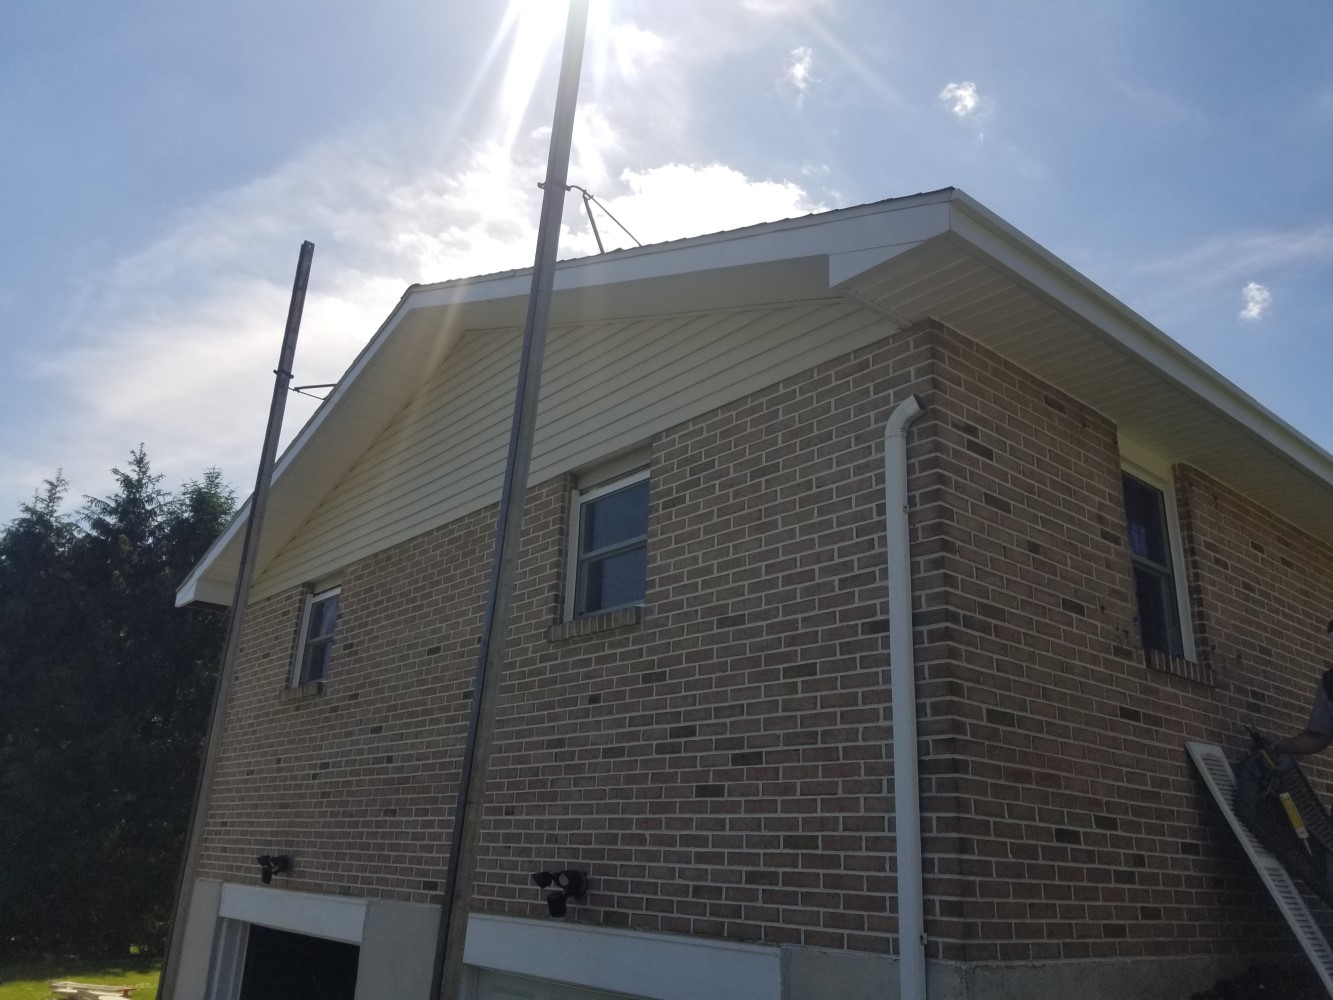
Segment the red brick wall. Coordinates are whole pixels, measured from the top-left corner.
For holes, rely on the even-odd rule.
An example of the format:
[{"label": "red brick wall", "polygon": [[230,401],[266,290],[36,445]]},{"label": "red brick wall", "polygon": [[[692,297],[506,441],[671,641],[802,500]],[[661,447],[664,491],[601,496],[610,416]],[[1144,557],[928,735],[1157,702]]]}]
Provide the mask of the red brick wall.
[{"label": "red brick wall", "polygon": [[[1114,428],[1103,419],[953,332],[927,323],[674,428],[653,441],[647,595],[642,615],[618,613],[590,628],[559,629],[570,484],[563,476],[531,491],[474,906],[496,912],[545,915],[529,872],[572,865],[591,871],[594,891],[570,919],[749,940],[885,952],[896,947],[885,632],[882,431],[891,407],[914,390],[929,406],[909,434],[928,912],[932,956],[968,959],[1031,959],[1203,953],[1249,947],[1271,916],[1229,835],[1208,809],[1181,747],[1185,739],[1238,741],[1237,715],[1253,702],[1278,721],[1295,724],[1317,666],[1304,616],[1333,605],[1329,578],[1308,572],[1309,543],[1190,469],[1179,472],[1198,636],[1218,680],[1214,687],[1147,669],[1138,650]],[[495,513],[487,509],[345,568],[335,657],[322,695],[286,695],[302,595],[294,592],[252,607],[205,845],[203,876],[254,881],[256,854],[289,850],[298,860],[289,888],[434,901],[443,874]]]}]

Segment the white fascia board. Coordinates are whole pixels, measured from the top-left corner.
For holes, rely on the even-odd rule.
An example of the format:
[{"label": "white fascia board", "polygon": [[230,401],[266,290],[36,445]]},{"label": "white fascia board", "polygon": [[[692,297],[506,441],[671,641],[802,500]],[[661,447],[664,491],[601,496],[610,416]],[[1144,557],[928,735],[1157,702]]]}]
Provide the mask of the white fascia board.
[{"label": "white fascia board", "polygon": [[[251,501],[247,498],[221,533],[195,565],[176,591],[175,607],[184,607],[196,602],[231,605],[234,595],[234,587],[230,588],[218,581],[205,579],[205,574],[244,528],[249,518]],[[226,590],[225,597],[219,601],[220,592]]]},{"label": "white fascia board", "polygon": [[1120,301],[961,191],[953,192],[950,237],[960,240],[967,250],[1009,273],[1014,279],[1109,340],[1250,433],[1274,451],[1325,484],[1333,487],[1333,456]]},{"label": "white fascia board", "polygon": [[[838,284],[873,265],[948,229],[950,190],[946,190],[662,244],[558,262],[553,288],[558,292],[651,279],[661,279],[726,268],[791,260],[804,257],[854,255],[869,251],[864,265],[848,263],[833,284]],[[526,296],[530,288],[530,269],[417,288],[410,295],[412,307],[435,307]]]},{"label": "white fascia board", "polygon": [[[393,331],[411,311],[408,303],[412,293],[409,289],[321,404],[276,461],[271,481],[271,489],[275,488],[297,457],[322,426],[339,402],[352,391],[354,385],[389,339]],[[234,579],[227,583],[205,579],[208,572],[224,551],[234,544],[241,545],[241,537],[248,522],[252,503],[252,495],[239,508],[228,525],[191,570],[176,592],[175,606],[183,607],[195,602],[230,605],[233,599]],[[217,599],[223,589],[226,593],[224,599]]]},{"label": "white fascia board", "polygon": [[208,605],[223,608],[230,607],[234,598],[234,585],[207,578],[201,578],[192,582],[187,595],[184,585],[177,593],[177,606],[181,607],[190,604]]},{"label": "white fascia board", "polygon": [[555,979],[570,985],[661,1000],[767,1000],[781,995],[781,950],[775,947],[706,938],[642,932],[581,924],[473,913],[468,916],[464,955],[466,965],[544,979]]}]

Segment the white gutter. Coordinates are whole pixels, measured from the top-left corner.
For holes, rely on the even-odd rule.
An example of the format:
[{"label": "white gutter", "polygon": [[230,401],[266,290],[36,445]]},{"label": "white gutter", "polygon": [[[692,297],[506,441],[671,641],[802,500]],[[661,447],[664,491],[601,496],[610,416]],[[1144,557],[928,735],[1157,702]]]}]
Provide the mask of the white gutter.
[{"label": "white gutter", "polygon": [[912,625],[912,585],[908,512],[906,438],[908,427],[925,408],[914,394],[896,405],[885,426],[885,531],[888,575],[890,650],[899,936],[900,1000],[926,1000],[926,972],[917,736],[914,651]]}]

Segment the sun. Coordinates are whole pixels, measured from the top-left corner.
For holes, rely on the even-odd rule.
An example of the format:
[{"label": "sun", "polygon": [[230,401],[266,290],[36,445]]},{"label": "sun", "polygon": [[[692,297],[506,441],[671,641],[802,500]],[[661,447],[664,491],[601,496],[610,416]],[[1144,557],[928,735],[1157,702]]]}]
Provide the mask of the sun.
[{"label": "sun", "polygon": [[[491,108],[487,133],[507,155],[523,127],[539,81],[553,66],[564,38],[570,0],[508,0],[496,29],[478,60],[478,65],[467,86],[452,102],[452,113],[437,139],[438,148],[443,149],[451,144],[466,121],[485,106]],[[596,38],[606,34],[610,21],[611,0],[588,0],[589,39],[593,41],[596,62]],[[497,70],[503,62],[503,73]]]}]

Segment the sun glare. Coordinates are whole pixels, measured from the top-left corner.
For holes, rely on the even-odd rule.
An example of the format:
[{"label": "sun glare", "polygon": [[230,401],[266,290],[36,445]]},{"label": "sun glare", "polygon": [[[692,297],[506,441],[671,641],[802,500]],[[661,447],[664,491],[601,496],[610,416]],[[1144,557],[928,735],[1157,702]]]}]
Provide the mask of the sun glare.
[{"label": "sun glare", "polygon": [[551,50],[562,42],[568,7],[566,0],[510,0],[500,33],[514,32],[514,39],[500,92],[500,108],[505,124],[504,141],[506,148],[512,147],[532,98],[537,81]]},{"label": "sun glare", "polygon": [[[508,0],[495,32],[481,56],[480,62],[467,87],[453,102],[452,113],[437,141],[441,150],[452,145],[464,124],[485,107],[492,109],[486,139],[498,142],[506,153],[510,153],[522,128],[544,69],[553,68],[563,43],[569,0]],[[585,55],[585,63],[598,61],[597,46],[604,46],[610,19],[611,0],[590,0],[588,21],[588,41],[594,52]]]}]

